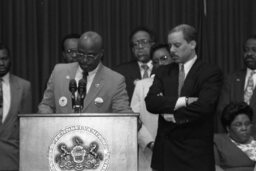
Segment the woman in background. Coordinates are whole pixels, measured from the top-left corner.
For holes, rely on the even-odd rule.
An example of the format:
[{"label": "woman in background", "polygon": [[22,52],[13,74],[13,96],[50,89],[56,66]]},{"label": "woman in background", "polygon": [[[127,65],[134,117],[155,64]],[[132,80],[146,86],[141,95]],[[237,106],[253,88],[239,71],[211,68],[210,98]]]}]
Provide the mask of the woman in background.
[{"label": "woman in background", "polygon": [[226,134],[216,134],[214,138],[214,147],[215,155],[216,171],[253,171],[255,166],[256,156],[256,143],[255,139],[251,135],[251,131],[253,111],[251,107],[242,101],[241,103],[231,103],[225,107],[222,114],[221,121],[223,126],[227,132]]}]

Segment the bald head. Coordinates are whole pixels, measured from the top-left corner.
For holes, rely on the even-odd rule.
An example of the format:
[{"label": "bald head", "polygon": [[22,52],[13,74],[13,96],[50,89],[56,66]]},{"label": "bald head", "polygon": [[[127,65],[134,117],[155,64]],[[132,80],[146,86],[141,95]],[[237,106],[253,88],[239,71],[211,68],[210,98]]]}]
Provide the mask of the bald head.
[{"label": "bald head", "polygon": [[98,33],[91,31],[87,32],[86,32],[80,37],[78,45],[78,51],[81,57],[79,61],[80,67],[84,70],[88,71],[89,72],[93,70],[97,67],[100,62],[103,55],[103,47],[102,38]]},{"label": "bald head", "polygon": [[88,32],[83,33],[79,40],[79,47],[80,49],[84,49],[85,51],[90,50],[98,50],[102,49],[102,37],[97,33],[92,31],[88,31]]}]

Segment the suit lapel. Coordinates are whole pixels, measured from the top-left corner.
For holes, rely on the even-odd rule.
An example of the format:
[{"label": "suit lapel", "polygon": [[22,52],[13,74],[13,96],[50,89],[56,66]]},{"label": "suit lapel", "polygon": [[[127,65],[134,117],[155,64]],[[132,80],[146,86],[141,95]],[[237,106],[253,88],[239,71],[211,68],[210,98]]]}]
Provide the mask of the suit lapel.
[{"label": "suit lapel", "polygon": [[104,71],[103,72],[104,68],[104,67],[100,62],[99,66],[98,71],[97,71],[90,88],[87,95],[86,96],[84,103],[84,109],[86,109],[89,105],[95,98],[99,92],[100,90],[103,86],[103,79],[102,75]]},{"label": "suit lapel", "polygon": [[201,63],[201,61],[197,59],[194,64],[193,64],[186,77],[182,88],[181,91],[181,95],[179,96],[185,96],[183,95],[188,93],[186,93],[187,91],[187,90],[193,86],[195,76],[197,75],[197,71],[200,67]]},{"label": "suit lapel", "polygon": [[237,92],[233,92],[235,96],[236,93],[237,95],[234,100],[243,101],[244,97],[244,90],[245,80],[246,74],[246,70],[242,70],[242,72],[239,72],[235,78],[234,83],[235,81],[234,90]]}]

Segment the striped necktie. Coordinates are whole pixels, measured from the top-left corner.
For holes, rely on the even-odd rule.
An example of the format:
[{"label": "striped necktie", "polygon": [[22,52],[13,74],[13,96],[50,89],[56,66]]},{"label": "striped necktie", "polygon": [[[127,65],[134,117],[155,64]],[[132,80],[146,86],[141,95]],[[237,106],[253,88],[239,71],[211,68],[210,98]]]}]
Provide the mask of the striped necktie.
[{"label": "striped necktie", "polygon": [[142,67],[144,71],[143,76],[142,78],[145,79],[143,78],[148,78],[149,76],[148,72],[149,68],[148,65],[145,64],[140,66]]},{"label": "striped necktie", "polygon": [[184,83],[185,77],[184,64],[181,64],[179,67],[179,76],[178,91],[178,96],[180,96],[181,90]]},{"label": "striped necktie", "polygon": [[250,104],[250,100],[253,94],[254,87],[254,83],[253,76],[256,72],[256,71],[252,71],[249,77],[248,78],[247,85],[244,92],[244,103],[245,101],[248,105]]}]

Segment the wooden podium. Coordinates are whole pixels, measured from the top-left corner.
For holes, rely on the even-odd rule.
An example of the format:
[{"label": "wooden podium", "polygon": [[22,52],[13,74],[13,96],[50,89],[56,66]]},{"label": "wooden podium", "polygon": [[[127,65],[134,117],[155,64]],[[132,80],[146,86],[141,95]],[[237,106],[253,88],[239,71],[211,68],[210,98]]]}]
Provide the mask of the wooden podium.
[{"label": "wooden podium", "polygon": [[85,113],[83,114],[26,114],[20,115],[20,171],[95,171],[137,171],[138,166],[137,149],[137,122],[138,114],[93,113]]}]

